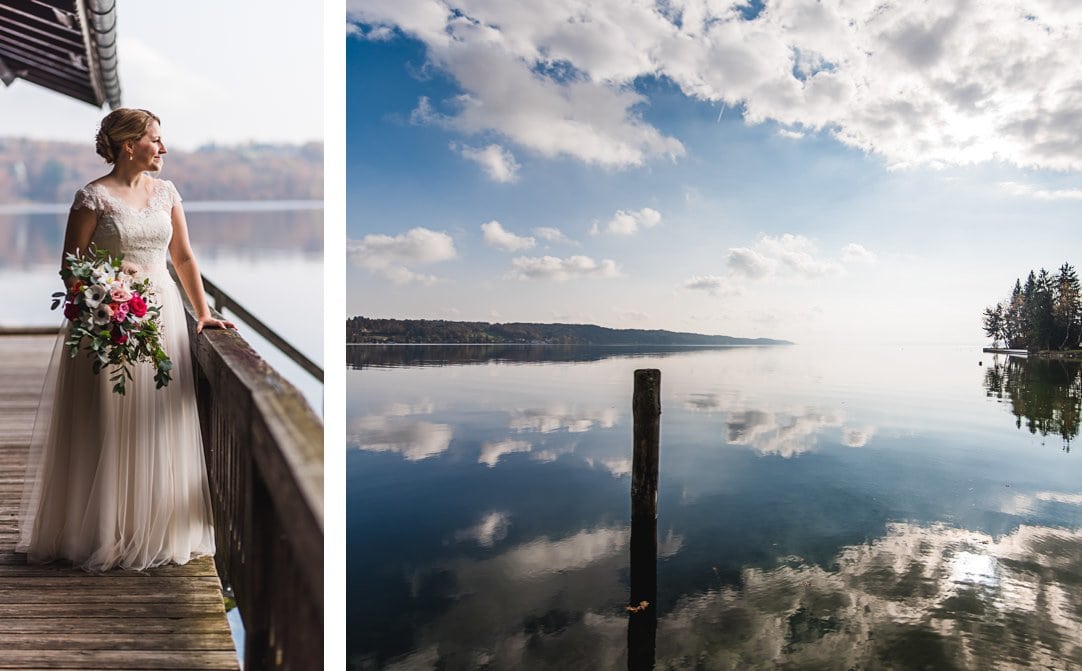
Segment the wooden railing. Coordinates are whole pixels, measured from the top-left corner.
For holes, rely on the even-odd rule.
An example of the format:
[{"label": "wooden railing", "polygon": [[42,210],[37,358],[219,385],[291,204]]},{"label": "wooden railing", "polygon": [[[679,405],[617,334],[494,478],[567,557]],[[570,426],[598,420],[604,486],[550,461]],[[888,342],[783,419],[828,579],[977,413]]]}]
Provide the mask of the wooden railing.
[{"label": "wooden railing", "polygon": [[260,357],[234,330],[206,330],[198,337],[194,336],[195,318],[187,305],[196,385],[216,526],[217,553],[216,561],[222,581],[233,589],[245,628],[245,671],[268,669],[323,669],[323,426],[299,392]]},{"label": "wooden railing", "polygon": [[215,310],[220,311],[229,310],[294,362],[322,383],[324,379],[324,370],[249,311],[234,298],[204,276],[202,276],[205,292],[212,302]]}]

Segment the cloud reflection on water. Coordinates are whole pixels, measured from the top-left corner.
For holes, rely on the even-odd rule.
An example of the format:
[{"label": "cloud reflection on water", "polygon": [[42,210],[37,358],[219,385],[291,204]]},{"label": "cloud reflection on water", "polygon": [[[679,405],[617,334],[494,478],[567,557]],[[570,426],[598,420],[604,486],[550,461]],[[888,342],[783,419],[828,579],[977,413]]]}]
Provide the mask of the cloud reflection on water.
[{"label": "cloud reflection on water", "polygon": [[500,458],[508,454],[527,452],[531,451],[533,446],[529,441],[508,439],[492,442],[486,442],[482,444],[478,462],[486,465],[491,468],[496,466]]},{"label": "cloud reflection on water", "polygon": [[[942,525],[895,523],[881,539],[840,549],[829,567],[808,564],[790,556],[772,568],[746,567],[737,582],[682,596],[659,618],[656,669],[817,668],[1062,668],[1082,661],[1082,588],[1082,532],[1038,526],[1022,526],[1000,537]],[[457,558],[423,571],[449,572],[453,602],[436,620],[416,630],[414,651],[397,659],[395,669],[465,668],[481,659],[492,668],[548,669],[553,661],[575,659],[581,669],[626,669],[627,617],[622,608],[627,592],[621,575],[627,564],[628,528],[602,527],[555,540],[541,537],[484,560]],[[683,539],[667,537],[668,554],[680,551]]]},{"label": "cloud reflection on water", "polygon": [[595,428],[614,428],[618,422],[619,414],[615,408],[582,409],[565,404],[558,403],[539,408],[515,409],[508,427],[515,432],[524,432],[531,431],[543,433],[549,433],[565,430],[570,433],[580,433],[589,431]]},{"label": "cloud reflection on water", "polygon": [[485,514],[474,526],[454,532],[454,540],[459,541],[471,540],[483,547],[491,547],[498,541],[506,537],[510,524],[510,515],[505,512],[492,512]]},{"label": "cloud reflection on water", "polygon": [[430,458],[446,452],[453,438],[454,430],[450,425],[414,419],[418,415],[431,415],[435,410],[435,405],[430,400],[421,400],[414,404],[394,403],[385,406],[379,413],[352,418],[348,425],[347,445],[367,452],[391,452],[399,454],[408,461],[416,461]]},{"label": "cloud reflection on water", "polygon": [[734,394],[697,393],[689,395],[684,404],[685,409],[703,413],[720,413],[725,415],[725,443],[750,447],[762,455],[772,455],[789,458],[814,450],[822,434],[828,429],[840,429],[840,444],[850,447],[864,447],[876,433],[874,426],[848,424],[844,412],[827,408],[807,407],[776,410],[762,410],[750,407],[751,403]]}]

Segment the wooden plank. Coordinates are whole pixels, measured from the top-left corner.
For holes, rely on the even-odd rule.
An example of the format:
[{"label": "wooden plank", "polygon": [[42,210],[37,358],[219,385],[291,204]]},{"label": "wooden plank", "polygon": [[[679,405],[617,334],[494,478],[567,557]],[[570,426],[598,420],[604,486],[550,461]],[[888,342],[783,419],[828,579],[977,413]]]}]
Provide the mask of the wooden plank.
[{"label": "wooden plank", "polygon": [[[0,619],[21,617],[30,618],[77,617],[129,619],[153,617],[157,616],[165,619],[201,616],[213,611],[209,611],[206,604],[178,602],[145,602],[130,604],[120,607],[111,604],[93,603],[72,603],[68,604],[38,603],[0,604]],[[224,609],[218,612],[224,620]]]},{"label": "wooden plank", "polygon": [[205,670],[212,671],[237,668],[235,654],[215,651],[187,651],[180,653],[173,651],[100,651],[57,651],[42,649],[38,650],[18,650],[6,651],[0,657],[0,669],[22,669],[30,666],[56,669],[101,669],[109,667],[119,669]]},{"label": "wooden plank", "polygon": [[57,632],[30,631],[0,633],[0,648],[6,652],[13,650],[48,650],[52,651],[73,650],[77,651],[122,650],[142,651],[147,650],[210,651],[228,650],[233,644],[229,631],[201,632],[175,631],[163,633],[141,633],[130,631],[117,633]]},{"label": "wooden plank", "polygon": [[[87,572],[72,567],[66,563],[56,562],[48,564],[27,565],[22,555],[8,555],[15,563],[0,564],[0,581],[9,578],[50,577],[48,576],[67,577],[87,576]],[[116,571],[98,576],[112,579],[143,579],[147,577],[217,577],[213,562],[198,561],[183,565],[171,565],[156,568],[146,572],[130,571]]]},{"label": "wooden plank", "polygon": [[157,617],[95,618],[56,617],[48,618],[0,618],[0,635],[23,632],[61,633],[76,631],[87,634],[108,634],[138,632],[149,634],[157,634],[174,632],[185,633],[203,633],[228,632],[228,628],[223,628],[223,623],[219,613],[208,613],[197,616],[170,618]]},{"label": "wooden plank", "polygon": [[0,554],[0,669],[85,669],[125,671],[136,669],[199,669],[236,671],[239,667],[225,613],[221,587],[212,558],[198,558],[182,566],[170,565],[144,571],[115,570],[100,574],[86,573],[63,561],[28,566],[25,555],[14,552],[27,454],[42,383],[55,338],[51,336],[0,336]]}]

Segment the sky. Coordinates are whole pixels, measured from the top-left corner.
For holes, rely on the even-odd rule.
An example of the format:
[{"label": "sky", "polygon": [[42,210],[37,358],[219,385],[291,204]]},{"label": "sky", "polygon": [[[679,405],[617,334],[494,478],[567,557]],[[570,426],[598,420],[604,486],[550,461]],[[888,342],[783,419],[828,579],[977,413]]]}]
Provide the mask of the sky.
[{"label": "sky", "polygon": [[[191,0],[173,3],[117,0],[117,11],[122,104],[151,110],[161,118],[163,137],[175,148],[191,150],[208,143],[233,144],[252,142],[297,143],[323,139],[324,59],[323,18],[318,4],[298,9],[297,3],[283,0],[216,2],[212,0]],[[12,86],[0,89],[0,135],[92,143],[100,119],[109,111],[74,100],[19,79]]]},{"label": "sky", "polygon": [[883,3],[878,0],[653,1],[347,0],[346,88],[347,312],[350,316],[580,323],[786,339],[801,343],[984,344],[980,315],[1032,269],[1060,267],[1082,243],[1082,86],[1082,6],[1066,0]]}]

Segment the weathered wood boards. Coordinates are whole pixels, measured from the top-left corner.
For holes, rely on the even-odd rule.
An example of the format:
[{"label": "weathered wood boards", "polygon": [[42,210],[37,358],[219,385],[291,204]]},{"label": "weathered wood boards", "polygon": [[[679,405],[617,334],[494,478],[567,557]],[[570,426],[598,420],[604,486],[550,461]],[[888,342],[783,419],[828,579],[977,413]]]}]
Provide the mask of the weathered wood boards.
[{"label": "weathered wood boards", "polygon": [[14,552],[18,510],[25,470],[25,450],[31,434],[41,385],[55,337],[35,335],[0,335],[0,669],[182,669],[231,670],[239,669],[224,610],[221,587],[212,559],[206,557],[183,566],[170,566],[143,572],[113,571],[96,576],[59,564],[27,566],[24,557]]}]

